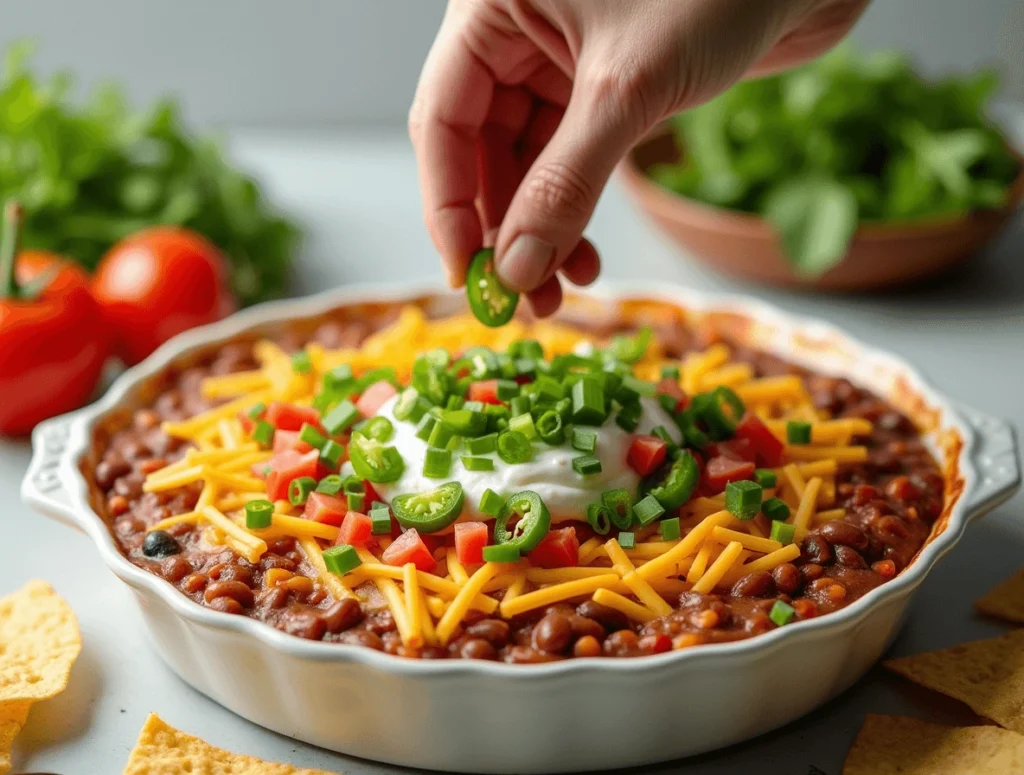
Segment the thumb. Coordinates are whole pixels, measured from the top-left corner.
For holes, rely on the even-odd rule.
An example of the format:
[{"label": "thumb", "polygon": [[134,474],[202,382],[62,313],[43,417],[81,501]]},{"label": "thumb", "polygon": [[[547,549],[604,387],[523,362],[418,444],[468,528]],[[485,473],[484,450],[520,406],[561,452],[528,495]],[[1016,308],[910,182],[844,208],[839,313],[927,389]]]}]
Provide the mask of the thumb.
[{"label": "thumb", "polygon": [[616,164],[647,127],[637,112],[630,109],[636,98],[622,82],[607,79],[595,84],[577,79],[568,105],[556,131],[523,178],[505,214],[496,241],[496,266],[499,277],[509,287],[522,292],[532,291],[542,285],[565,262],[579,242],[601,194]]}]

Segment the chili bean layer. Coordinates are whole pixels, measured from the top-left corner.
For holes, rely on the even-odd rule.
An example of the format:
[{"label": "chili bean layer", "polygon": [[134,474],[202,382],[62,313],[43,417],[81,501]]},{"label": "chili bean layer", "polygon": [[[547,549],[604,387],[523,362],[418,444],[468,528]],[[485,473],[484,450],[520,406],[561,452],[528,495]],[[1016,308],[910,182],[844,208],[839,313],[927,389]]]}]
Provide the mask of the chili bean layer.
[{"label": "chili bean layer", "polygon": [[[563,603],[506,621],[471,611],[447,647],[414,651],[403,646],[386,602],[370,582],[356,589],[363,602],[333,599],[319,583],[293,538],[273,539],[259,562],[249,562],[226,547],[208,544],[204,529],[185,522],[147,535],[147,528],[168,517],[193,510],[200,493],[197,485],[159,493],[143,493],[146,474],[183,457],[188,445],[161,432],[161,421],[184,419],[215,405],[199,392],[203,378],[255,368],[251,343],[234,343],[188,368],[170,369],[156,397],[113,432],[99,440],[99,458],[90,473],[95,490],[102,496],[106,518],[127,559],[166,580],[195,602],[228,614],[250,616],[299,638],[354,644],[407,657],[502,660],[511,663],[534,663],[569,658],[640,656],[688,646],[745,639],[776,627],[769,614],[777,599],[792,605],[797,620],[820,616],[850,604],[906,567],[923,544],[943,507],[944,478],[912,422],[881,399],[845,380],[810,374],[775,357],[736,347],[733,360],[751,364],[756,375],[799,374],[805,378],[816,406],[839,418],[866,418],[875,425],[871,435],[855,440],[870,449],[867,463],[841,466],[836,479],[836,506],[846,509],[846,517],[817,527],[802,540],[800,557],[769,572],[753,573],[737,581],[728,592],[709,594],[686,592],[669,601],[673,612],[642,625],[588,598]],[[289,350],[313,339],[328,347],[353,346],[394,317],[381,315],[377,320],[329,321],[305,336],[294,334],[278,339]],[[706,347],[717,338],[713,332],[670,325],[656,332],[671,358]],[[605,323],[581,323],[599,337],[627,327]],[[586,523],[577,524],[580,541],[593,535]]]}]

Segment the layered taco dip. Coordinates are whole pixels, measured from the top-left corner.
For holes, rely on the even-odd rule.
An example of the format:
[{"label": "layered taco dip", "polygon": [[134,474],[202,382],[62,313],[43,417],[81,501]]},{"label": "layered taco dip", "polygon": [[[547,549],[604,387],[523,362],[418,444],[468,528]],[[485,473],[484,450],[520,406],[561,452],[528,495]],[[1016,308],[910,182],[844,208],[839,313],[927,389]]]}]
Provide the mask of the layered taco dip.
[{"label": "layered taco dip", "polygon": [[348,308],[316,323],[233,342],[167,369],[139,407],[99,428],[89,471],[97,502],[126,556],[198,603],[226,614],[252,617],[300,638],[359,645],[411,658],[470,658],[529,663],[576,657],[632,657],[745,638],[840,609],[901,572],[924,544],[944,507],[944,477],[913,421],[881,399],[845,380],[819,375],[747,347],[710,322],[693,327],[674,305],[652,302],[619,304],[555,322],[514,320],[502,328],[488,328],[466,313],[434,317],[421,305]]}]

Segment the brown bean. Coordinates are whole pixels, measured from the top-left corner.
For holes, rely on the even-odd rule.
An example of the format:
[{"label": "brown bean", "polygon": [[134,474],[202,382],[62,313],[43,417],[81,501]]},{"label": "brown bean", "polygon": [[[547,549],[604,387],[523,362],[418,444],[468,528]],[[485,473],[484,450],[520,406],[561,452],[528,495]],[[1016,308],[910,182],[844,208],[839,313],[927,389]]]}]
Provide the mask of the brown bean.
[{"label": "brown bean", "polygon": [[801,558],[806,562],[822,565],[828,563],[832,558],[832,552],[827,541],[820,536],[812,534],[803,539]]},{"label": "brown bean", "polygon": [[274,554],[283,555],[295,549],[296,540],[290,536],[282,536],[280,537],[267,540],[268,552]]},{"label": "brown bean", "polygon": [[241,582],[247,586],[252,587],[254,582],[252,571],[247,568],[234,563],[228,563],[215,566],[208,573],[212,579],[228,581],[232,580]]},{"label": "brown bean", "polygon": [[327,631],[335,634],[351,628],[361,620],[363,615],[359,602],[350,597],[335,602],[328,607],[323,613]]},{"label": "brown bean", "polygon": [[394,631],[398,628],[390,611],[385,610],[376,612],[367,618],[363,626],[369,631],[379,635]]},{"label": "brown bean", "polygon": [[591,600],[585,600],[576,607],[576,613],[580,616],[596,621],[609,631],[619,630],[628,628],[629,624],[628,617],[621,612]]},{"label": "brown bean", "polygon": [[883,542],[887,542],[893,539],[905,539],[909,537],[909,531],[903,519],[894,515],[888,515],[879,518],[871,526],[873,531]]},{"label": "brown bean", "polygon": [[281,618],[280,627],[287,633],[308,640],[320,640],[326,631],[326,624],[319,612],[314,609],[303,607],[294,606],[285,610]]},{"label": "brown bean", "polygon": [[155,428],[160,424],[161,419],[159,414],[155,411],[151,409],[140,409],[135,412],[133,416],[133,423],[135,427],[144,430]]},{"label": "brown bean", "polygon": [[601,642],[596,638],[590,635],[585,635],[576,641],[573,648],[573,655],[578,658],[595,657],[600,656],[602,652]]},{"label": "brown bean", "polygon": [[482,639],[490,643],[497,648],[501,648],[507,644],[509,635],[509,626],[507,622],[497,619],[483,619],[466,627],[466,635],[470,637]]},{"label": "brown bean", "polygon": [[459,654],[462,658],[471,659],[493,660],[498,658],[498,653],[494,646],[488,641],[481,638],[469,638],[461,643],[459,650]]},{"label": "brown bean", "polygon": [[569,646],[572,636],[572,631],[569,617],[562,613],[549,613],[540,620],[534,627],[532,634],[532,643],[535,648],[551,653],[559,653],[563,651]]},{"label": "brown bean", "polygon": [[772,574],[767,571],[755,571],[740,578],[732,587],[731,594],[738,597],[763,597],[774,593],[775,583]]},{"label": "brown bean", "polygon": [[555,657],[542,651],[537,650],[527,646],[511,646],[504,653],[504,661],[509,663],[518,664],[533,664],[553,661]]},{"label": "brown bean", "polygon": [[127,498],[121,495],[116,495],[109,498],[107,502],[107,512],[113,517],[118,517],[128,512],[130,504]]},{"label": "brown bean", "polygon": [[800,567],[800,573],[805,583],[812,581],[818,578],[823,574],[824,570],[822,566],[814,563],[810,563]]},{"label": "brown bean", "polygon": [[202,590],[207,586],[209,579],[207,575],[203,573],[192,573],[182,581],[181,587],[184,592],[193,594]]},{"label": "brown bean", "polygon": [[846,567],[862,569],[867,567],[867,563],[859,552],[852,548],[842,545],[838,545],[834,550],[837,563]]},{"label": "brown bean", "polygon": [[280,587],[273,587],[262,590],[259,594],[257,598],[259,605],[264,608],[274,610],[283,608],[287,605],[289,598],[289,593],[287,589]]},{"label": "brown bean", "polygon": [[802,576],[796,566],[791,563],[785,563],[776,567],[772,572],[773,579],[779,592],[786,594],[793,594],[802,586],[803,582]]},{"label": "brown bean", "polygon": [[602,645],[602,649],[605,656],[614,657],[625,657],[634,655],[638,649],[639,638],[636,633],[631,630],[623,629],[611,633]]},{"label": "brown bean", "polygon": [[403,646],[400,635],[396,632],[389,632],[382,635],[383,649],[386,653],[393,655],[402,655]]},{"label": "brown bean", "polygon": [[294,572],[297,567],[296,563],[282,556],[276,554],[268,553],[261,557],[259,565],[264,572],[274,568],[279,568]]},{"label": "brown bean", "polygon": [[598,622],[587,617],[583,617],[576,614],[570,614],[569,620],[572,633],[576,638],[585,637],[592,637],[598,640],[603,640],[606,634],[605,628]]},{"label": "brown bean", "polygon": [[97,465],[94,471],[94,479],[97,485],[104,491],[108,491],[114,484],[117,479],[131,471],[131,465],[121,458],[107,457]]},{"label": "brown bean", "polygon": [[340,634],[337,640],[338,642],[370,648],[378,651],[383,650],[383,640],[376,634],[363,629],[351,629]]},{"label": "brown bean", "polygon": [[835,520],[824,524],[818,531],[832,546],[842,545],[859,550],[867,548],[869,539],[862,529],[853,524],[840,520]]},{"label": "brown bean", "polygon": [[254,603],[254,595],[252,589],[242,582],[231,580],[225,581],[216,581],[205,588],[204,597],[207,603],[211,603],[214,599],[221,597],[231,597],[247,608],[252,607]]},{"label": "brown bean", "polygon": [[180,554],[170,556],[163,561],[161,565],[161,575],[170,582],[176,583],[192,572],[193,568],[188,560]]},{"label": "brown bean", "polygon": [[215,610],[230,614],[237,615],[243,614],[245,610],[243,605],[233,598],[224,596],[216,598],[208,602],[208,606]]},{"label": "brown bean", "polygon": [[132,473],[121,477],[115,481],[113,489],[116,495],[120,495],[130,500],[138,498],[142,495],[143,477],[140,475]]}]

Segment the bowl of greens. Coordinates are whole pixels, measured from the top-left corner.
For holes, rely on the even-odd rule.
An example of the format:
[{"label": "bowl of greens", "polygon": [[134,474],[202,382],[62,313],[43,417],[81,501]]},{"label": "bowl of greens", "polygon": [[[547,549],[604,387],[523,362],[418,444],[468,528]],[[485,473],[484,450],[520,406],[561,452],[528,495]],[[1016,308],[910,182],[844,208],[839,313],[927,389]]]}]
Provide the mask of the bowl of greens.
[{"label": "bowl of greens", "polygon": [[673,117],[634,148],[624,164],[625,185],[642,210],[687,251],[725,272],[765,283],[836,290],[860,290],[907,283],[931,275],[977,253],[1015,213],[1024,194],[1022,157],[988,116],[987,105],[999,82],[990,72],[929,82],[918,75],[905,57],[892,51],[862,55],[842,47],[815,62],[788,73],[740,83],[707,104]]}]

